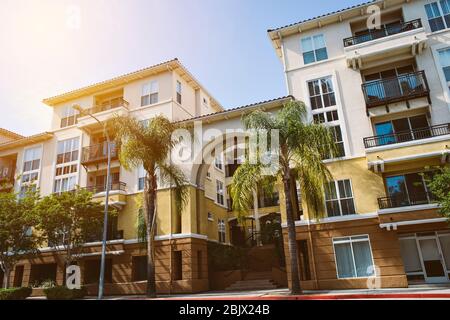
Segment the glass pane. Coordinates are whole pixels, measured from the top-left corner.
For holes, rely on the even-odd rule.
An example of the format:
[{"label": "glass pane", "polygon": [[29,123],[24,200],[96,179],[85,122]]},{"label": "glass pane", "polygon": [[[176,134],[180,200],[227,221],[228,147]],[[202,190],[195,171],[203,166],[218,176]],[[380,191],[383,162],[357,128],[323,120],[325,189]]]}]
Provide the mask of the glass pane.
[{"label": "glass pane", "polygon": [[445,15],[450,14],[450,0],[441,0],[440,2],[442,10],[444,14]]},{"label": "glass pane", "polygon": [[354,202],[352,198],[351,199],[347,199],[339,201],[341,202],[342,211],[342,215],[351,215],[356,213],[355,211]]},{"label": "glass pane", "polygon": [[337,200],[333,200],[335,201],[326,201],[326,205],[327,215],[329,217],[339,216],[341,215],[339,205],[339,201]]},{"label": "glass pane", "polygon": [[444,67],[450,66],[450,49],[445,50],[439,51],[440,61],[441,65]]},{"label": "glass pane", "polygon": [[352,192],[351,187],[350,180],[340,180],[342,181],[338,181],[340,196],[340,198],[347,198],[352,197]]},{"label": "glass pane", "polygon": [[426,128],[429,126],[428,121],[426,115],[419,115],[410,118],[411,127],[413,130],[416,129]]},{"label": "glass pane", "polygon": [[325,195],[327,200],[337,199],[337,192],[336,187],[334,182],[329,182],[325,188]]},{"label": "glass pane", "polygon": [[405,177],[403,176],[395,176],[393,177],[387,177],[386,179],[386,183],[388,194],[392,201],[395,205],[395,206],[402,205],[408,205],[409,201],[407,196],[406,185]]},{"label": "glass pane", "polygon": [[374,274],[374,269],[372,261],[372,254],[370,248],[369,241],[365,241],[361,242],[352,242],[354,256],[356,267],[356,272],[358,277],[366,277],[370,276]]},{"label": "glass pane", "polygon": [[328,59],[327,49],[326,48],[322,48],[315,51],[317,61],[320,61]]},{"label": "glass pane", "polygon": [[305,38],[301,40],[302,52],[310,52],[314,50],[312,42],[312,40],[309,36],[309,38]]},{"label": "glass pane", "polygon": [[303,53],[304,63],[305,64],[307,64],[315,62],[315,60],[314,51],[309,52]]},{"label": "glass pane", "polygon": [[421,272],[422,268],[418,251],[416,241],[415,239],[401,239],[400,242],[400,249],[406,273],[415,272]]},{"label": "glass pane", "polygon": [[391,122],[383,122],[385,123],[381,123],[375,124],[375,130],[376,134],[378,137],[378,144],[380,145],[384,145],[394,143],[396,142],[395,136],[393,135],[394,131],[393,130],[393,126]]},{"label": "glass pane", "polygon": [[314,44],[314,48],[316,49],[325,48],[325,43],[324,36],[322,35],[317,35],[313,37]]},{"label": "glass pane", "polygon": [[425,9],[428,17],[429,19],[434,18],[440,16],[440,14],[437,2],[435,2],[425,5]]},{"label": "glass pane", "polygon": [[440,236],[439,238],[443,256],[444,260],[446,264],[447,270],[450,270],[450,236]]},{"label": "glass pane", "polygon": [[326,107],[335,106],[336,104],[335,95],[334,93],[330,93],[328,94],[324,94],[323,98],[324,102],[324,106]]},{"label": "glass pane", "polygon": [[409,174],[405,175],[406,182],[406,186],[408,191],[409,197],[411,204],[415,205],[419,204],[423,204],[428,202],[427,198],[426,191],[423,181],[422,176],[417,173],[413,173],[415,174]]},{"label": "glass pane", "polygon": [[334,244],[335,250],[336,260],[338,276],[340,278],[349,278],[356,277],[356,272],[354,269],[352,254],[349,242],[344,244]]}]

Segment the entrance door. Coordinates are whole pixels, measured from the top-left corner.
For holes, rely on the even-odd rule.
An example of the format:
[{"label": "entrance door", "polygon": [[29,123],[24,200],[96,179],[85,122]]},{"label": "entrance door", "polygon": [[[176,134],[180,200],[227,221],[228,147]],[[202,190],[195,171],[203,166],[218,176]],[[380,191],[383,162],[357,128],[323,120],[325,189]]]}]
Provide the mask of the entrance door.
[{"label": "entrance door", "polygon": [[445,269],[441,251],[436,237],[432,236],[430,237],[418,238],[418,241],[422,258],[425,274],[425,278],[426,282],[431,283],[436,283],[447,282],[448,280]]}]

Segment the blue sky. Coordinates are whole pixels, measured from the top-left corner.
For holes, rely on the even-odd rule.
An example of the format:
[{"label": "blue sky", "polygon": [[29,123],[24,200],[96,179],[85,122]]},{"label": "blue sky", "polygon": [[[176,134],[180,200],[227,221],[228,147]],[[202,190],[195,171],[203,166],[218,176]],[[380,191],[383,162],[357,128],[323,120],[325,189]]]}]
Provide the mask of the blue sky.
[{"label": "blue sky", "polygon": [[277,57],[267,36],[266,29],[281,26],[347,7],[362,2],[361,0],[317,1],[296,0],[77,0],[2,0],[0,4],[0,40],[2,44],[0,55],[0,127],[27,135],[49,130],[51,109],[41,103],[41,99],[52,96],[177,57],[215,97],[227,108],[243,105],[282,96],[287,94],[280,61]]}]

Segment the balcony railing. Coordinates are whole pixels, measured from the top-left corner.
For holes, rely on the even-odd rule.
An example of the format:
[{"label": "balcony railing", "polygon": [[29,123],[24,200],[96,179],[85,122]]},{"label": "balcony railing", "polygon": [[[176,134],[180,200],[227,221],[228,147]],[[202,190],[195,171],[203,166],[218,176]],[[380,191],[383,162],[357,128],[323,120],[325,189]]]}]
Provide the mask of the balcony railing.
[{"label": "balcony railing", "polygon": [[[84,147],[82,151],[82,155],[81,162],[83,164],[87,164],[99,162],[106,161],[108,157],[108,146],[107,142],[103,142],[105,143],[96,144],[88,147]],[[111,146],[111,159],[118,159],[118,151],[116,145],[112,141]]]},{"label": "balcony railing", "polygon": [[386,209],[403,207],[421,205],[426,204],[430,204],[434,202],[435,198],[433,194],[429,192],[421,192],[419,193],[413,193],[408,196],[403,194],[399,194],[398,196],[383,197],[378,199],[378,204],[380,209]]},{"label": "balcony railing", "polygon": [[[126,183],[122,182],[114,182],[110,184],[110,191],[126,191]],[[106,184],[103,185],[91,186],[84,188],[87,190],[95,194],[97,193],[101,193],[106,191]]]},{"label": "balcony railing", "polygon": [[347,47],[362,43],[368,42],[377,39],[383,38],[392,35],[398,34],[412,30],[422,28],[422,23],[420,19],[416,19],[411,21],[398,23],[389,25],[380,29],[375,29],[367,31],[367,32],[350,37],[343,40],[344,44],[344,47]]},{"label": "balcony railing", "polygon": [[367,82],[362,85],[362,89],[364,94],[367,108],[390,104],[391,103],[399,102],[422,97],[429,97],[429,88],[425,73],[423,70],[418,72],[410,73],[375,81]]},{"label": "balcony railing", "polygon": [[121,107],[128,109],[129,105],[127,101],[122,98],[116,98],[104,102],[91,108],[85,110],[83,111],[87,114],[94,114],[109,110],[115,109]]},{"label": "balcony railing", "polygon": [[391,144],[395,144],[405,142],[430,138],[439,136],[448,135],[450,134],[450,123],[446,123],[448,124],[439,125],[406,131],[390,134],[376,136],[364,138],[364,144],[366,149],[374,147],[382,146]]}]

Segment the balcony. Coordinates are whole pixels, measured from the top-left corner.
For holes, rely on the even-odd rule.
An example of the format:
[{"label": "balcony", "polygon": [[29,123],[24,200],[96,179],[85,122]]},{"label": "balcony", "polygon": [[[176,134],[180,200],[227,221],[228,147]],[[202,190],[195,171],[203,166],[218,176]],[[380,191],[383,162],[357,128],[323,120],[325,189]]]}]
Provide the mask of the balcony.
[{"label": "balcony", "polygon": [[[110,191],[121,191],[125,192],[126,190],[126,183],[122,182],[114,182],[110,184]],[[106,192],[106,185],[99,185],[95,186],[89,186],[85,189],[95,194]]]},{"label": "balcony", "polygon": [[397,196],[392,196],[388,197],[378,198],[379,209],[383,210],[384,209],[388,209],[405,207],[422,205],[429,204],[433,203],[435,199],[432,193],[426,192],[421,192],[419,193],[413,193],[409,195],[400,194]]},{"label": "balcony", "polygon": [[368,42],[374,40],[402,33],[409,31],[418,29],[422,28],[422,23],[420,19],[416,19],[411,21],[398,23],[396,24],[391,24],[385,27],[378,29],[370,30],[364,33],[356,35],[352,37],[346,38],[343,40],[345,48],[355,45]]},{"label": "balcony", "polygon": [[412,100],[413,99],[424,97],[431,98],[429,97],[430,91],[424,70],[418,72],[410,73],[398,76],[375,81],[367,82],[362,85],[362,88],[366,103],[366,107],[369,108],[386,105],[393,103]]},{"label": "balcony", "polygon": [[106,121],[112,118],[113,115],[119,115],[123,116],[128,115],[129,109],[129,103],[122,98],[115,98],[107,101],[88,109],[83,110],[85,114],[78,118],[78,127],[81,128],[88,129],[91,127],[93,129],[98,127],[98,123],[96,120],[89,116],[89,114],[95,115],[98,120],[102,122]]},{"label": "balcony", "polygon": [[[87,147],[82,148],[82,153],[81,164],[84,166],[92,164],[97,164],[102,162],[106,162],[108,157],[107,142],[97,144]],[[118,158],[118,150],[115,144],[111,142],[111,159],[114,160]]]},{"label": "balcony", "polygon": [[364,145],[366,149],[375,147],[401,143],[411,141],[421,140],[439,136],[450,135],[450,123],[446,123],[448,124],[439,125],[407,131],[396,133],[376,136],[364,138]]}]

